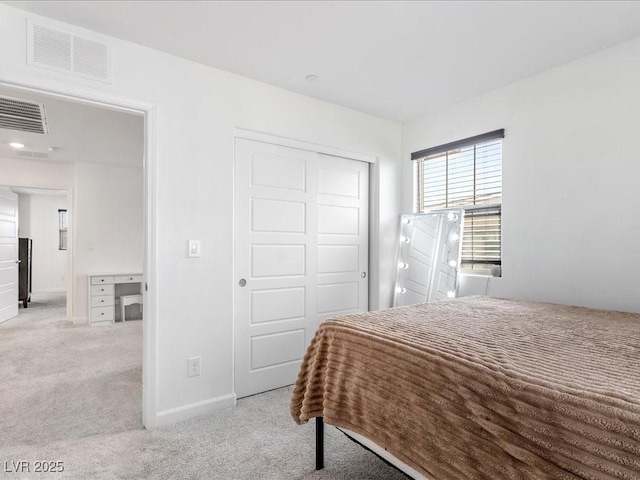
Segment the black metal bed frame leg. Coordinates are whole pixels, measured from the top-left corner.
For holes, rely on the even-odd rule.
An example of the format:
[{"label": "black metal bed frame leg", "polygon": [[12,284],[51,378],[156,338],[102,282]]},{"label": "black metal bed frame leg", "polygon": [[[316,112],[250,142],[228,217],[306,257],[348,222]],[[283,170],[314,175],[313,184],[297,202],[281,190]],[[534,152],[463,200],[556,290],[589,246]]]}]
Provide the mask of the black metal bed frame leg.
[{"label": "black metal bed frame leg", "polygon": [[324,426],[323,417],[316,417],[316,470],[320,470],[324,468]]}]

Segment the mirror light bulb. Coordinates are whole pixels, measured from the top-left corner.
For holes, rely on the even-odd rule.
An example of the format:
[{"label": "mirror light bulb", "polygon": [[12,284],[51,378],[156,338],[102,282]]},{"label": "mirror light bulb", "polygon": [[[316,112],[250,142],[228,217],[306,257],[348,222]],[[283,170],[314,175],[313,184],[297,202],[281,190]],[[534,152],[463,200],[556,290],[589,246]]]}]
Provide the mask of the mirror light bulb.
[{"label": "mirror light bulb", "polygon": [[405,224],[409,224],[411,223],[411,219],[407,217],[405,217],[404,219],[403,217],[402,223]]},{"label": "mirror light bulb", "polygon": [[458,241],[460,237],[458,233],[453,233],[450,238],[454,242]]},{"label": "mirror light bulb", "polygon": [[405,236],[401,236],[400,239],[401,242],[404,243],[409,243],[410,241],[410,239],[409,238]]},{"label": "mirror light bulb", "polygon": [[396,289],[396,293],[405,293],[406,291],[407,290],[403,287],[397,287]]},{"label": "mirror light bulb", "polygon": [[448,291],[447,293],[447,297],[450,298],[454,298],[455,296],[455,292],[453,291]]},{"label": "mirror light bulb", "polygon": [[447,218],[449,221],[453,221],[457,220],[458,216],[454,213],[453,212],[449,212],[447,216]]},{"label": "mirror light bulb", "polygon": [[408,269],[409,266],[408,263],[404,262],[400,262],[398,266],[401,269]]},{"label": "mirror light bulb", "polygon": [[455,267],[457,266],[457,262],[456,260],[453,260],[449,261],[449,266],[451,267]]}]

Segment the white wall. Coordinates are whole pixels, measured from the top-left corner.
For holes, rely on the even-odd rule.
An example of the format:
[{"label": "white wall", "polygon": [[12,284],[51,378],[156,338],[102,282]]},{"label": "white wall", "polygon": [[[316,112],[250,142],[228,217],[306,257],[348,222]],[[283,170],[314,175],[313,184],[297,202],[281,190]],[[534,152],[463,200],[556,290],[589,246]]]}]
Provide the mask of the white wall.
[{"label": "white wall", "polygon": [[30,187],[49,189],[72,190],[74,181],[74,171],[72,165],[64,163],[54,163],[37,160],[21,159],[15,159],[0,157],[0,185]]},{"label": "white wall", "polygon": [[[157,335],[157,390],[147,407],[154,409],[146,425],[170,421],[194,413],[224,405],[233,391],[232,366],[233,222],[233,134],[237,127],[378,156],[378,162],[371,178],[380,195],[373,198],[374,220],[371,231],[371,305],[375,308],[390,305],[395,274],[394,264],[397,222],[400,210],[401,154],[401,126],[397,123],[350,110],[128,43],[113,39],[113,85],[84,80],[28,66],[25,62],[25,12],[0,4],[0,66],[0,79],[35,85],[44,88],[67,91],[72,87],[83,95],[94,96],[101,93],[148,101],[157,105],[157,164],[150,173],[157,178],[158,194],[155,200],[157,236],[155,265],[159,282],[150,285],[150,293],[158,297],[155,331]],[[202,258],[196,261],[185,256],[188,238],[202,239]],[[186,377],[186,359],[195,356],[202,356],[202,376]]]},{"label": "white wall", "polygon": [[[412,171],[409,159],[411,152],[501,128],[506,128],[503,151],[503,277],[488,279],[487,292],[492,295],[640,312],[640,250],[636,239],[640,228],[640,191],[636,185],[640,176],[640,153],[638,149],[640,94],[640,42],[639,38],[407,123],[403,128],[403,211],[412,211]],[[463,294],[485,293],[485,277],[466,277],[461,284]]]},{"label": "white wall", "polygon": [[19,237],[28,238],[31,234],[31,195],[27,194],[18,194],[18,220],[19,224],[18,233]]},{"label": "white wall", "polygon": [[[29,197],[29,232],[26,236],[32,239],[32,293],[62,292],[66,290],[67,250],[59,250],[59,224],[58,209],[67,209],[66,195],[21,195],[19,197],[19,212],[23,212],[21,206],[24,197]],[[25,223],[23,218],[20,218],[20,228],[21,232]]]},{"label": "white wall", "polygon": [[74,241],[75,321],[80,322],[86,321],[88,313],[88,275],[104,273],[142,273],[143,253],[143,168],[93,163],[79,162],[75,164],[74,233]]}]

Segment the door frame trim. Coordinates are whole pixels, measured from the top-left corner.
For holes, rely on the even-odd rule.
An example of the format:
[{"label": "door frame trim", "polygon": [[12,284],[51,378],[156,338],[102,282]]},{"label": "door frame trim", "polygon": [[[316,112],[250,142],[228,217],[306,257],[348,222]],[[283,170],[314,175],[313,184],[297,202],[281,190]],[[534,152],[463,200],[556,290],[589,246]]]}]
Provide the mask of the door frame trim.
[{"label": "door frame trim", "polygon": [[[236,127],[234,130],[234,146],[236,138],[241,138],[288,147],[331,155],[374,164],[378,161],[377,157],[373,155],[355,152],[339,148],[297,140],[265,133],[254,131]],[[234,152],[234,160],[235,158],[235,150]]]},{"label": "door frame trim", "polygon": [[145,306],[145,320],[143,324],[143,354],[142,422],[144,427],[149,429],[158,427],[158,341],[157,308],[158,295],[157,290],[157,196],[158,192],[157,181],[158,150],[157,119],[158,115],[156,103],[141,100],[65,81],[57,81],[50,78],[27,75],[8,75],[0,74],[0,85],[89,105],[142,115],[144,119],[144,154],[143,163],[144,193],[143,210],[144,226],[143,280],[148,287],[148,291],[143,291]]},{"label": "door frame trim", "polygon": [[[236,139],[242,139],[251,140],[330,155],[368,163],[369,167],[369,227],[368,231],[369,239],[369,276],[368,289],[369,311],[379,309],[380,299],[380,256],[371,254],[378,251],[380,234],[379,210],[380,194],[380,177],[378,157],[374,155],[356,152],[340,148],[298,140],[243,128],[235,127],[233,137],[233,159],[234,165],[232,177],[233,193],[233,201],[232,230],[234,235],[232,249],[233,267],[231,280],[234,286],[232,290],[232,322],[235,322],[235,290],[236,266],[235,262],[236,248],[236,240],[235,236],[236,228],[235,216],[236,208],[236,173],[235,169],[236,157]],[[232,390],[235,396],[235,324],[232,325]]]}]

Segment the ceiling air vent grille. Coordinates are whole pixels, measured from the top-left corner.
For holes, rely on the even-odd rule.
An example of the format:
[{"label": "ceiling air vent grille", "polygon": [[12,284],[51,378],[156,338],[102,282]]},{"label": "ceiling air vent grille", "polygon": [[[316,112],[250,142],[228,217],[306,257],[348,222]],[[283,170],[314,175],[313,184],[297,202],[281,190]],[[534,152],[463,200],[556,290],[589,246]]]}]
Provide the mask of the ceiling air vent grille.
[{"label": "ceiling air vent grille", "polygon": [[8,97],[0,96],[0,128],[35,133],[44,134],[48,133],[45,105],[26,101]]},{"label": "ceiling air vent grille", "polygon": [[15,154],[19,157],[34,159],[49,159],[50,155],[48,152],[32,150],[15,150]]},{"label": "ceiling air vent grille", "polygon": [[70,74],[76,76],[111,83],[111,50],[110,45],[90,38],[86,35],[77,35],[69,31],[69,29],[53,28],[28,20],[27,43],[28,48],[27,63],[32,65]]}]

